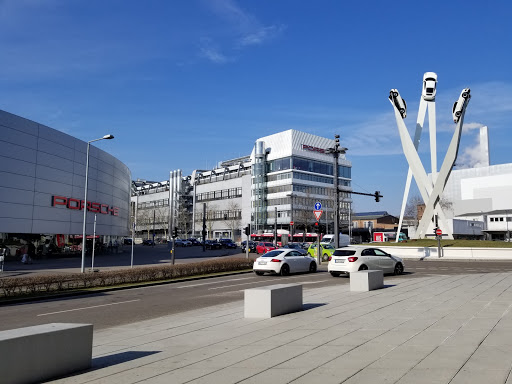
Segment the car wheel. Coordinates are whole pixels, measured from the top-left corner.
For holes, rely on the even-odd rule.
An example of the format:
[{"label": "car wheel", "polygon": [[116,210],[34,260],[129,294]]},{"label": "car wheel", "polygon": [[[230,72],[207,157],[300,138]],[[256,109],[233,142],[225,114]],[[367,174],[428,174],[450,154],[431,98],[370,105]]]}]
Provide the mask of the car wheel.
[{"label": "car wheel", "polygon": [[329,255],[327,254],[323,254],[322,259],[322,261],[329,261]]},{"label": "car wheel", "polygon": [[311,273],[315,273],[317,271],[317,267],[316,262],[312,262],[310,263],[309,272]]},{"label": "car wheel", "polygon": [[463,93],[462,96],[463,98],[467,98],[468,94],[467,93]]},{"label": "car wheel", "polygon": [[281,269],[280,274],[283,276],[288,276],[290,273],[290,269],[288,265],[286,264],[284,264]]},{"label": "car wheel", "polygon": [[359,271],[368,270],[368,267],[367,266],[363,264],[363,265],[360,266]]},{"label": "car wheel", "polygon": [[339,272],[331,271],[330,274],[334,277],[338,277],[342,274]]},{"label": "car wheel", "polygon": [[402,264],[401,263],[397,263],[394,270],[394,275],[401,275],[403,273],[404,269]]},{"label": "car wheel", "polygon": [[398,93],[397,92],[393,92],[393,96],[396,97],[398,96]]},{"label": "car wheel", "polygon": [[255,274],[259,276],[262,276],[264,273],[265,272],[259,271],[255,271]]}]

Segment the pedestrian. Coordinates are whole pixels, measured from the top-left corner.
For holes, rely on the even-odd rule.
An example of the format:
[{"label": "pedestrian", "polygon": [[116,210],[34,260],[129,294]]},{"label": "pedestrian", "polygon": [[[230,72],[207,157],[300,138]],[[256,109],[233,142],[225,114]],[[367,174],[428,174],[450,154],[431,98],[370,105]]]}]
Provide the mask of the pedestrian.
[{"label": "pedestrian", "polygon": [[114,247],[116,255],[118,253],[118,249],[119,245],[117,239],[115,239],[114,242]]}]

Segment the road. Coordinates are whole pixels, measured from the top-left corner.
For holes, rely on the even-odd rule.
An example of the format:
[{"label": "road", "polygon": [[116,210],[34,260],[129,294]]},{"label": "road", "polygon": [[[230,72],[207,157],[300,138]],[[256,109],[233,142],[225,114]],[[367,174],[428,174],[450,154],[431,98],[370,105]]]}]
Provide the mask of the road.
[{"label": "road", "polygon": [[[327,272],[324,263],[316,274],[303,274],[288,276],[259,276],[249,273],[161,285],[98,293],[85,296],[78,296],[12,305],[0,307],[2,318],[0,330],[4,330],[53,322],[92,323],[96,329],[101,329],[220,304],[243,299],[243,293],[245,289],[281,283],[302,283],[304,290],[320,287],[332,286],[334,290],[338,284],[349,284],[349,279],[345,277],[332,278]],[[433,275],[479,274],[508,271],[512,271],[512,262],[417,261],[406,260],[406,274],[399,276],[385,276],[385,284],[391,284],[398,279],[411,279]]]}]

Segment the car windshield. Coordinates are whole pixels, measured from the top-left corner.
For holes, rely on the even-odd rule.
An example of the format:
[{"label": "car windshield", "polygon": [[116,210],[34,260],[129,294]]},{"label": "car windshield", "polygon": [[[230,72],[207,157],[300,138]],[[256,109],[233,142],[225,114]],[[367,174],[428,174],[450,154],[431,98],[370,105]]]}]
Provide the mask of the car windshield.
[{"label": "car windshield", "polygon": [[285,251],[281,250],[275,250],[268,252],[260,257],[276,257],[283,253]]},{"label": "car windshield", "polygon": [[431,93],[433,93],[434,89],[432,88],[426,88],[426,92],[430,94]]},{"label": "car windshield", "polygon": [[333,254],[333,256],[350,256],[355,254],[357,252],[354,250],[335,250]]},{"label": "car windshield", "polygon": [[274,246],[273,243],[264,243],[264,246],[269,247],[273,247]]}]

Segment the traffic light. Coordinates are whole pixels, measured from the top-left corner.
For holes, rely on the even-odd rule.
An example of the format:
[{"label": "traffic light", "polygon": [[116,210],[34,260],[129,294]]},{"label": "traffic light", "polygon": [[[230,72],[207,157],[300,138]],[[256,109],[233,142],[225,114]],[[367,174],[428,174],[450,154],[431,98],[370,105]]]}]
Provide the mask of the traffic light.
[{"label": "traffic light", "polygon": [[375,197],[375,201],[378,202],[380,201],[380,197],[383,197],[380,195],[380,191],[376,191],[374,195]]},{"label": "traffic light", "polygon": [[250,225],[247,225],[244,229],[244,231],[245,235],[249,236],[250,234]]},{"label": "traffic light", "polygon": [[178,237],[178,229],[176,226],[174,229],[174,236],[175,238]]},{"label": "traffic light", "polygon": [[435,227],[433,230],[434,235],[438,236],[437,235],[437,233],[438,227]]}]

